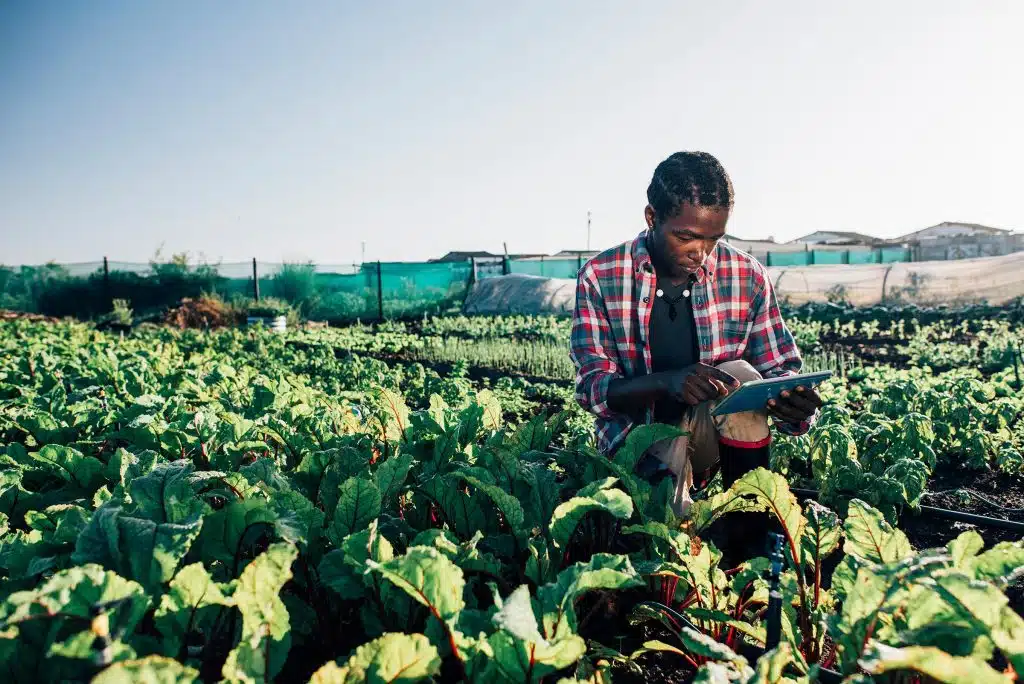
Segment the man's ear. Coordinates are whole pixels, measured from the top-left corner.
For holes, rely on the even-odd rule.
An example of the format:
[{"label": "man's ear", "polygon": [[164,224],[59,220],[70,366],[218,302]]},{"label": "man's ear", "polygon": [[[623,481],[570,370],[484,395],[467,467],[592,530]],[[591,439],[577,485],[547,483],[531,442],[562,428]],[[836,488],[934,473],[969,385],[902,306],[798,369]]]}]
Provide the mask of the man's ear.
[{"label": "man's ear", "polygon": [[653,207],[648,204],[644,211],[646,222],[649,230],[653,230],[655,226],[656,222],[655,221],[656,215]]}]

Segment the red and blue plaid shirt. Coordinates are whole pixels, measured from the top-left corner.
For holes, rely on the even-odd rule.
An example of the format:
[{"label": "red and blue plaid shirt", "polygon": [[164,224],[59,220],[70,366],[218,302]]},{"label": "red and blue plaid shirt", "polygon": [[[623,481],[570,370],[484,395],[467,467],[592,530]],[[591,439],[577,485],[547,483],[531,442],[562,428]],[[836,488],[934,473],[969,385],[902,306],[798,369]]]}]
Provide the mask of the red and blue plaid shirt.
[{"label": "red and blue plaid shirt", "polygon": [[[599,450],[610,454],[620,445],[634,424],[627,416],[612,411],[606,402],[609,384],[616,377],[632,377],[651,373],[649,326],[656,275],[646,244],[646,231],[634,239],[602,253],[587,262],[578,274],[570,356],[577,367],[576,398],[581,405],[595,415]],[[784,324],[767,270],[754,258],[720,241],[697,273],[692,293],[692,304],[701,362],[713,366],[730,360],[745,359],[766,378],[798,373],[803,363],[792,335]],[[792,434],[803,434],[810,424],[790,425],[776,423],[780,430]],[[646,421],[650,422],[652,413],[648,406]]]}]

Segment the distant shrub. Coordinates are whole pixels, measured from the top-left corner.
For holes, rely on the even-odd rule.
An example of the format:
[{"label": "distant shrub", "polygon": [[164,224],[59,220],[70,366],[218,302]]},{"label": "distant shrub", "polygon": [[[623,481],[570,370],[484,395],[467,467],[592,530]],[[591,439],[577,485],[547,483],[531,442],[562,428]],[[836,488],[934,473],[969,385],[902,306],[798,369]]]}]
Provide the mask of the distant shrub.
[{"label": "distant shrub", "polygon": [[222,327],[236,325],[242,322],[244,317],[243,311],[227,303],[217,295],[203,295],[194,299],[188,298],[183,299],[179,305],[167,311],[164,317],[164,322],[168,325],[178,328],[198,328],[202,329]]}]

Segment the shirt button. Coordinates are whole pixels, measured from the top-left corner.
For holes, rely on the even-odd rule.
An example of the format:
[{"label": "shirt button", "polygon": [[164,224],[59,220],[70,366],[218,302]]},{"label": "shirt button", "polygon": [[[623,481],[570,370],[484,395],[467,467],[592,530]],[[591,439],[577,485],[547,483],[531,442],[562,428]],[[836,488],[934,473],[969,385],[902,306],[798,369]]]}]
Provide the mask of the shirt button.
[{"label": "shirt button", "polygon": [[642,301],[645,303],[648,303],[649,301],[649,297],[644,297]]}]

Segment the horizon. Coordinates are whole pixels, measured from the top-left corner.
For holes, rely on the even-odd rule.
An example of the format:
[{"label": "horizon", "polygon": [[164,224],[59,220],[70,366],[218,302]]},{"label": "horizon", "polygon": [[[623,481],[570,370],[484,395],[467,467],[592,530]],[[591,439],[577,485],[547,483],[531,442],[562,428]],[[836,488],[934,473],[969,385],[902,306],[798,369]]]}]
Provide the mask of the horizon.
[{"label": "horizon", "polygon": [[632,7],[568,0],[552,4],[529,0],[513,8],[483,7],[461,0],[434,7],[398,0],[367,7],[315,1],[285,10],[269,2],[135,4],[108,0],[67,8],[14,0],[0,10],[0,263],[147,262],[157,251],[203,255],[210,263],[273,262],[359,263],[365,261],[425,261],[455,250],[547,254],[586,249],[588,212],[592,217],[591,249],[600,251],[640,233],[647,184],[657,163],[679,149],[705,149],[721,159],[737,187],[729,234],[784,243],[816,231],[856,232],[888,239],[948,221],[1024,229],[1024,207],[1015,199],[1018,161],[1024,154],[1023,43],[1013,33],[1024,17],[1024,4],[993,0],[972,4],[911,0],[894,8],[879,0],[844,8],[797,0],[775,8],[747,0],[721,8],[654,0]]}]

